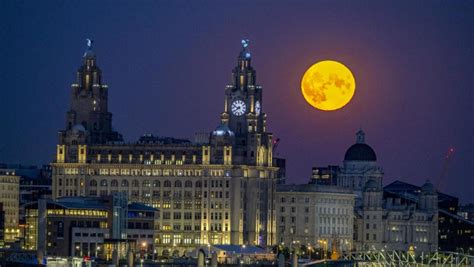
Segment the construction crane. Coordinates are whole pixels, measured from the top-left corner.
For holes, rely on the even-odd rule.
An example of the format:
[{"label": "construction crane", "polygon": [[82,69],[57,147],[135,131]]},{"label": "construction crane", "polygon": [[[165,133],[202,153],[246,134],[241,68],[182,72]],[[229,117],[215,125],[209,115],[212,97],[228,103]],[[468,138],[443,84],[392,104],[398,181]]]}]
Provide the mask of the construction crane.
[{"label": "construction crane", "polygon": [[444,186],[443,181],[446,175],[448,168],[449,163],[455,151],[453,147],[449,148],[445,156],[442,170],[438,179],[436,183],[436,186],[439,192],[442,188]]},{"label": "construction crane", "polygon": [[278,139],[273,140],[273,146],[272,153],[274,154],[277,148],[279,143],[280,143],[280,138],[276,138]]}]

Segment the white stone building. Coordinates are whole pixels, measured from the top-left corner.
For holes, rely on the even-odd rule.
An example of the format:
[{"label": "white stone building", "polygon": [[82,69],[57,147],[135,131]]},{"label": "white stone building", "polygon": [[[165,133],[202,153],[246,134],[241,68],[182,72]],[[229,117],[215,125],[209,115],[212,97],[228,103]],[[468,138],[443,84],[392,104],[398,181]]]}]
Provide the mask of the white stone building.
[{"label": "white stone building", "polygon": [[287,247],[293,244],[303,245],[313,247],[320,247],[326,250],[332,250],[335,246],[338,251],[350,251],[352,247],[354,219],[354,195],[350,189],[324,185],[308,184],[303,184],[299,185],[278,185],[276,195],[277,225],[277,239],[279,243]]}]

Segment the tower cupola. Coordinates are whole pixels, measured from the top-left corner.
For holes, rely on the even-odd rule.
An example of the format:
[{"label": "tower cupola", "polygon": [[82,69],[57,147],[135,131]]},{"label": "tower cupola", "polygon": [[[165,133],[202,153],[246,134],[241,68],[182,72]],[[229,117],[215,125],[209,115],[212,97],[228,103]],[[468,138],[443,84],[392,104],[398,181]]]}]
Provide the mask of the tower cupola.
[{"label": "tower cupola", "polygon": [[242,48],[239,54],[238,59],[238,65],[234,68],[233,73],[234,89],[246,90],[250,86],[256,86],[256,74],[254,70],[251,65],[251,54],[248,49],[249,43],[248,39],[241,40]]}]

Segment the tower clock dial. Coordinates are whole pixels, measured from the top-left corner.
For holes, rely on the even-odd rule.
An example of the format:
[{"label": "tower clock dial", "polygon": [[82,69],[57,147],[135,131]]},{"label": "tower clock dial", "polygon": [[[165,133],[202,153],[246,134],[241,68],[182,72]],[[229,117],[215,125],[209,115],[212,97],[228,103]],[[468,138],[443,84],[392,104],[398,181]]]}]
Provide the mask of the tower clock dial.
[{"label": "tower clock dial", "polygon": [[246,105],[244,101],[240,100],[236,100],[232,103],[231,108],[231,110],[234,115],[237,116],[242,116],[246,111]]},{"label": "tower clock dial", "polygon": [[261,105],[259,101],[256,101],[255,104],[255,111],[257,116],[259,116],[261,112]]}]

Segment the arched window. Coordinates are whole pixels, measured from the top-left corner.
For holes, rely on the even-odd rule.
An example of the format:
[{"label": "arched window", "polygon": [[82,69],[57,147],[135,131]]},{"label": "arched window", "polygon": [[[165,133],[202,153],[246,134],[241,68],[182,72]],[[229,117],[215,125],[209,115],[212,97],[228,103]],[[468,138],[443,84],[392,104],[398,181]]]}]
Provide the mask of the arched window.
[{"label": "arched window", "polygon": [[148,180],[144,180],[142,184],[143,187],[150,187],[150,181]]},{"label": "arched window", "polygon": [[171,182],[168,180],[167,179],[164,183],[164,187],[171,187]]},{"label": "arched window", "polygon": [[196,181],[195,187],[197,188],[201,188],[202,186],[202,182],[200,181]]},{"label": "arched window", "polygon": [[160,186],[160,181],[158,180],[154,180],[153,185],[153,187],[160,187],[161,185]]},{"label": "arched window", "polygon": [[122,179],[121,186],[124,187],[128,187],[129,185],[129,184],[128,180],[124,179],[123,181]]},{"label": "arched window", "polygon": [[188,180],[186,181],[185,182],[185,187],[188,188],[192,188],[192,182]]},{"label": "arched window", "polygon": [[107,180],[104,179],[100,181],[100,186],[107,186],[108,184]]},{"label": "arched window", "polygon": [[174,186],[177,187],[182,187],[182,185],[181,181],[177,180],[177,182],[176,180]]},{"label": "arched window", "polygon": [[139,183],[138,180],[133,180],[132,183],[132,187],[139,187]]},{"label": "arched window", "polygon": [[95,180],[91,180],[89,184],[91,187],[96,187],[97,185],[97,181]]},{"label": "arched window", "polygon": [[111,187],[118,187],[118,181],[114,179],[111,181]]}]

